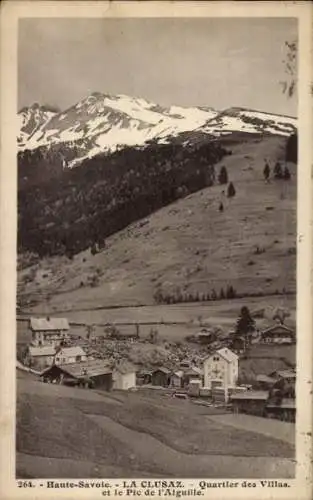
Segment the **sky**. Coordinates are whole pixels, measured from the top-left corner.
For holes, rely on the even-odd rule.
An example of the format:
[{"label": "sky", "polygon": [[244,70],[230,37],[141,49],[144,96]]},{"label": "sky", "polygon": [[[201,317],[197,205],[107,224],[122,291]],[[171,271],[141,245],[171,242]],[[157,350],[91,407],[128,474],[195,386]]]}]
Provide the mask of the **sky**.
[{"label": "sky", "polygon": [[218,109],[237,106],[293,116],[297,114],[297,98],[288,99],[282,92],[280,82],[286,78],[283,62],[285,55],[284,42],[297,38],[297,20],[290,18],[138,18],[118,19],[31,18],[19,20],[18,69],[18,108],[35,103],[55,105],[64,110],[95,91],[112,94],[122,94],[145,98],[161,105],[208,106]]}]

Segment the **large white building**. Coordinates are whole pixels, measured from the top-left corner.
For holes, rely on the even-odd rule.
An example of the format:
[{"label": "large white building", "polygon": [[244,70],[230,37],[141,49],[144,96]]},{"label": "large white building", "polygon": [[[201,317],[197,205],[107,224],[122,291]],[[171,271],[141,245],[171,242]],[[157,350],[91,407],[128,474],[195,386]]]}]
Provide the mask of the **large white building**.
[{"label": "large white building", "polygon": [[236,386],[238,377],[238,369],[239,364],[238,362],[239,358],[234,352],[227,348],[222,348],[210,355],[205,359],[203,364],[204,380],[204,386],[212,390],[216,387],[224,388],[225,392],[227,396],[229,388]]},{"label": "large white building", "polygon": [[67,318],[53,318],[47,317],[45,318],[30,318],[30,328],[32,335],[31,344],[38,347],[41,346],[45,346],[49,345],[55,347],[59,346],[62,341],[67,339],[69,335],[69,326]]}]

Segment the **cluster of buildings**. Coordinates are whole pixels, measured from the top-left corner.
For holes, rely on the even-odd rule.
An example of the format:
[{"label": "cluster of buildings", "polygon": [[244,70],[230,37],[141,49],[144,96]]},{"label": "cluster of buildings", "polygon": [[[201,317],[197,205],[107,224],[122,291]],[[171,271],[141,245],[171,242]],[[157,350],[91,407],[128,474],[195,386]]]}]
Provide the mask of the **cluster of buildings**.
[{"label": "cluster of buildings", "polygon": [[[44,382],[57,383],[94,388],[128,390],[145,385],[170,389],[191,397],[209,399],[215,403],[231,404],[234,412],[248,413],[264,416],[271,416],[291,421],[295,421],[295,390],[296,374],[292,369],[257,375],[255,387],[247,385],[238,385],[240,353],[225,346],[215,350],[202,359],[201,366],[194,366],[187,361],[183,362],[174,370],[162,365],[151,370],[143,369],[139,370],[127,361],[113,361],[96,358],[80,345],[71,345],[71,340],[69,324],[66,318],[29,318],[29,324],[31,339],[24,362],[36,368]],[[261,341],[265,343],[289,343],[290,338],[293,342],[293,332],[283,325],[275,325],[262,332]]]}]

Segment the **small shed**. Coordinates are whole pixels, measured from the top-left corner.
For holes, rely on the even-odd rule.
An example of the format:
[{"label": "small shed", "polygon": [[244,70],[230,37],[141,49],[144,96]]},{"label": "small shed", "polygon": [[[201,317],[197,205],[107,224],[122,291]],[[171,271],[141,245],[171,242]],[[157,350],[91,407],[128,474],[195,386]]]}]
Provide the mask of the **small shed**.
[{"label": "small shed", "polygon": [[152,385],[155,386],[168,387],[170,384],[171,379],[170,374],[171,376],[171,371],[168,369],[164,367],[159,367],[152,372],[152,378],[151,376]]},{"label": "small shed", "polygon": [[120,362],[115,365],[113,372],[113,389],[120,390],[128,390],[132,388],[136,387],[136,371],[133,365],[125,361],[126,362]]},{"label": "small shed", "polygon": [[240,393],[235,393],[230,396],[230,401],[232,405],[234,413],[243,413],[261,416],[265,416],[265,409],[268,398],[268,391],[257,391],[251,390]]},{"label": "small shed", "polygon": [[54,365],[42,372],[41,376],[45,382],[49,382],[70,385],[82,385],[90,387],[98,387],[107,390],[111,390],[112,386],[112,370],[110,367],[108,362],[104,360],[87,360],[87,361],[76,363],[61,365]]},{"label": "small shed", "polygon": [[178,388],[182,388],[183,386],[183,379],[184,371],[182,370],[178,370],[171,375],[171,381],[170,385],[173,387]]}]

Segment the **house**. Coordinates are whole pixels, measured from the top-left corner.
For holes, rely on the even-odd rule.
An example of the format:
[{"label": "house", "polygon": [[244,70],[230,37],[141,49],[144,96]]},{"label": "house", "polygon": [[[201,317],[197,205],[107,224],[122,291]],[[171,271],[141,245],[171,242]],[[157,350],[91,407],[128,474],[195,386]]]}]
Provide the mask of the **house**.
[{"label": "house", "polygon": [[209,344],[216,341],[217,340],[217,336],[215,332],[212,332],[208,330],[205,328],[202,329],[202,330],[195,335],[196,341],[202,344]]},{"label": "house", "polygon": [[171,387],[180,388],[184,387],[183,386],[183,381],[184,371],[182,370],[178,370],[171,375],[171,378],[170,383]]},{"label": "house", "polygon": [[66,318],[53,318],[48,317],[44,318],[30,318],[30,327],[32,334],[32,345],[37,346],[50,345],[55,347],[60,345],[63,341],[68,340],[69,336],[69,326],[68,322]]},{"label": "house", "polygon": [[28,349],[28,353],[27,357],[25,361],[32,367],[42,370],[52,365],[54,361],[55,352],[55,348],[52,346],[38,346],[40,347],[30,345]]},{"label": "house", "polygon": [[85,351],[79,346],[75,346],[71,347],[60,347],[57,351],[55,355],[54,362],[58,365],[62,364],[63,365],[87,360],[87,355]]},{"label": "house", "polygon": [[295,342],[295,332],[290,328],[285,325],[281,324],[276,324],[266,329],[261,332],[261,343],[287,344],[291,344]]},{"label": "house", "polygon": [[234,413],[243,413],[261,416],[265,416],[266,412],[266,406],[268,398],[268,391],[261,391],[249,390],[242,392],[238,393],[234,393],[230,395],[230,402],[232,406]]},{"label": "house", "polygon": [[170,383],[170,379],[171,371],[168,369],[164,367],[160,367],[155,370],[152,373],[151,381],[153,386],[169,387]]},{"label": "house", "polygon": [[69,385],[77,385],[101,388],[107,390],[111,390],[113,382],[112,379],[112,370],[106,360],[88,360],[75,363],[60,365],[53,365],[42,372],[41,376],[44,381],[54,383]]},{"label": "house", "polygon": [[134,367],[130,363],[124,362],[123,363],[119,362],[116,365],[113,371],[112,379],[113,381],[113,389],[122,390],[128,390],[132,388],[136,387],[136,372]]},{"label": "house", "polygon": [[212,390],[216,387],[222,387],[225,392],[225,398],[227,401],[227,394],[230,387],[236,386],[238,375],[238,356],[227,347],[220,349],[208,356],[203,362],[204,386]]}]

